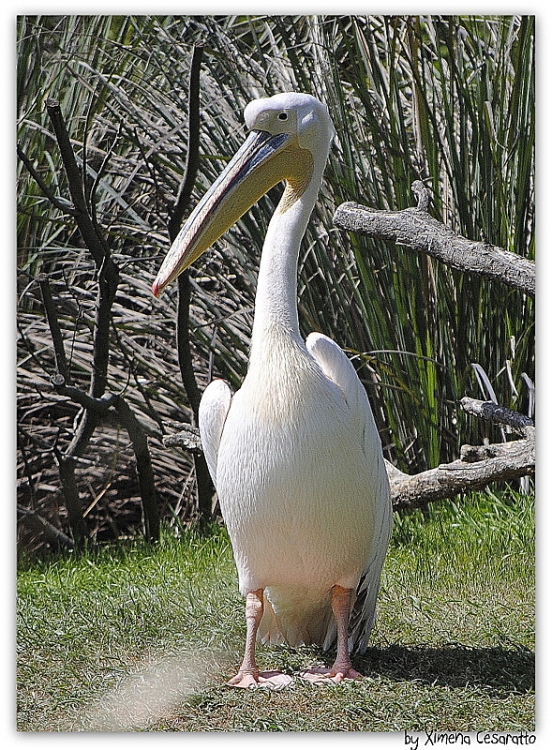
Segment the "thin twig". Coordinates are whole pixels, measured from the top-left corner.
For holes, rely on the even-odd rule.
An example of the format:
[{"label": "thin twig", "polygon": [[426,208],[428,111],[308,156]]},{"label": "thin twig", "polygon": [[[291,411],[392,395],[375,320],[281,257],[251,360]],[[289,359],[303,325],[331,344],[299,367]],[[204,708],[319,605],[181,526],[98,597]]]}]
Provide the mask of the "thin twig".
[{"label": "thin twig", "polygon": [[47,274],[42,273],[38,277],[38,281],[51,334],[54,348],[54,353],[57,370],[67,383],[70,381],[70,376],[65,351],[63,338],[57,314],[55,307]]},{"label": "thin twig", "polygon": [[57,196],[52,192],[47,184],[42,178],[39,172],[35,169],[33,164],[19,144],[17,144],[17,155],[23,162],[27,169],[42,191],[49,202],[56,208],[66,214],[75,217],[76,213],[74,206],[66,200]]}]

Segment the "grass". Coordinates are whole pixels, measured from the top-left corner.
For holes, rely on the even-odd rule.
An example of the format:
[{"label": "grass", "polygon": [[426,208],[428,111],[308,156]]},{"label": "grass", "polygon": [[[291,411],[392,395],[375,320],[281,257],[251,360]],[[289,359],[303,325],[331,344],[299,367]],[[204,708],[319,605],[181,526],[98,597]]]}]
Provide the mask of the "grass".
[{"label": "grass", "polygon": [[[532,496],[485,493],[471,496],[461,503],[435,505],[424,515],[420,511],[396,517],[394,533],[384,572],[377,623],[367,655],[354,663],[366,676],[362,682],[318,688],[296,681],[290,689],[277,693],[229,690],[223,683],[240,662],[244,631],[243,602],[238,593],[232,556],[225,530],[215,526],[207,537],[165,532],[161,543],[155,550],[140,542],[107,546],[87,555],[20,560],[18,645],[19,731],[113,730],[172,731],[357,731],[490,730],[511,731],[534,730],[534,517]],[[259,648],[260,666],[295,671],[311,663],[324,663],[326,657],[315,649]]]}]

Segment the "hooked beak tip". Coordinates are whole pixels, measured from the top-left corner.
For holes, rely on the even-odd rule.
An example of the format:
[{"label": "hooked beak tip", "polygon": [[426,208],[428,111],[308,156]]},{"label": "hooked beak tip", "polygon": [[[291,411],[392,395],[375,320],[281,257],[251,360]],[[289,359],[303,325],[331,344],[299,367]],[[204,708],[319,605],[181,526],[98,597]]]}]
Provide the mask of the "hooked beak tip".
[{"label": "hooked beak tip", "polygon": [[160,295],[162,290],[159,285],[159,284],[157,280],[153,282],[152,289],[152,293],[154,297],[159,298]]}]

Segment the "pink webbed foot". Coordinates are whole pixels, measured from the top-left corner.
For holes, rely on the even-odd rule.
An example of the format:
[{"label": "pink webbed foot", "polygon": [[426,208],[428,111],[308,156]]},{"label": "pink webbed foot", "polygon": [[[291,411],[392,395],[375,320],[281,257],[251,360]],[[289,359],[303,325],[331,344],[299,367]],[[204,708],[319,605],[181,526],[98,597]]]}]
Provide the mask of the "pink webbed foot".
[{"label": "pink webbed foot", "polygon": [[301,678],[315,684],[338,684],[346,679],[355,680],[362,680],[364,677],[350,666],[335,666],[330,669],[323,667],[314,667],[299,673]]},{"label": "pink webbed foot", "polygon": [[288,686],[293,682],[293,678],[276,670],[270,671],[259,672],[255,674],[251,672],[247,672],[240,670],[237,675],[226,683],[229,687],[248,688],[256,688],[261,687],[274,690],[280,690]]}]

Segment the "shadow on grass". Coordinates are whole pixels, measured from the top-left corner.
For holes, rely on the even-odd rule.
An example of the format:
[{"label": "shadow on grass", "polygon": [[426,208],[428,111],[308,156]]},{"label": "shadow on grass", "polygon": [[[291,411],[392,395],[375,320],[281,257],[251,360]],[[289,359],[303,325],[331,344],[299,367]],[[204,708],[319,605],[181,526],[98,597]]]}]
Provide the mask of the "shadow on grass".
[{"label": "shadow on grass", "polygon": [[474,648],[455,644],[441,647],[392,645],[387,648],[369,648],[365,656],[354,659],[355,667],[365,675],[378,674],[385,678],[398,681],[411,680],[433,685],[441,685],[455,688],[462,687],[485,688],[495,694],[521,694],[532,692],[535,686],[535,654],[527,648],[508,649],[499,647],[489,648]]}]

